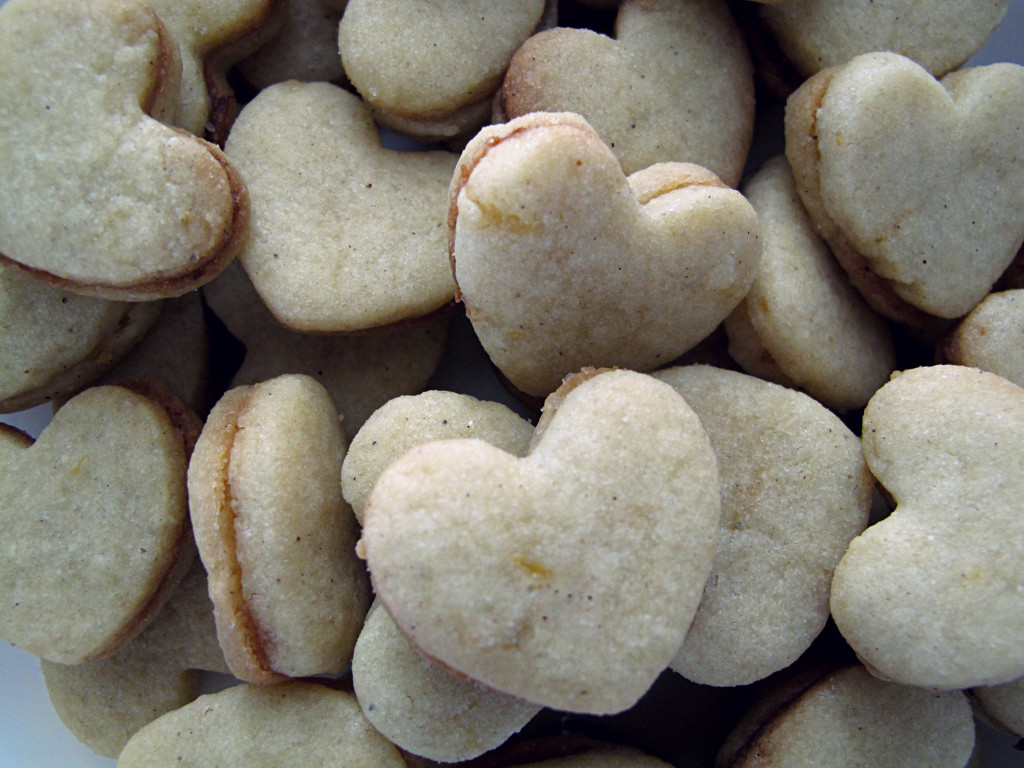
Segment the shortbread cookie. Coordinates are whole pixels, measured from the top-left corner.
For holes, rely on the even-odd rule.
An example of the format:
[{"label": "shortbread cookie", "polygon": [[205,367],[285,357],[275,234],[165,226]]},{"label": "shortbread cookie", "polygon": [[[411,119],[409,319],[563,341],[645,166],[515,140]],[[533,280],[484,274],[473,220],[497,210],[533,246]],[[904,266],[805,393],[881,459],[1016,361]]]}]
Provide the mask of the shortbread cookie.
[{"label": "shortbread cookie", "polygon": [[274,686],[237,685],[218,693],[203,695],[187,706],[161,717],[138,732],[128,743],[118,759],[118,768],[155,768],[171,764],[188,766],[217,765],[226,768],[306,768],[316,765],[372,766],[376,768],[407,768],[400,753],[365,720],[353,695],[309,682],[292,681]]},{"label": "shortbread cookie", "polygon": [[244,175],[252,197],[251,234],[239,258],[267,306],[285,326],[305,332],[343,332],[364,330],[421,317],[450,303],[455,289],[445,256],[444,199],[457,157],[451,153],[438,151],[415,153],[383,149],[368,111],[358,98],[330,84],[287,82],[266,89],[242,111],[227,141],[226,152]]},{"label": "shortbread cookie", "polygon": [[281,20],[272,38],[239,62],[235,69],[255,93],[271,85],[293,79],[305,82],[332,82],[340,84],[347,82],[338,49],[338,27],[347,0],[278,0],[281,6]]},{"label": "shortbread cookie", "polygon": [[441,360],[448,335],[449,318],[443,315],[396,328],[348,335],[303,334],[282,326],[263,304],[241,266],[235,263],[203,290],[211,309],[245,347],[245,356],[230,385],[235,386],[258,383],[286,373],[300,373],[313,377],[327,389],[343,418],[342,426],[350,440],[368,417],[392,398],[417,393],[424,389]]},{"label": "shortbread cookie", "polygon": [[1016,117],[1024,110],[1024,66],[1004,64],[962,70],[937,81],[910,59],[889,52],[864,55],[812,77],[788,101],[786,111],[786,153],[796,178],[798,191],[815,225],[858,288],[877,311],[899,321],[921,325],[930,317],[951,319],[965,314],[981,301],[1012,260],[1024,238],[1024,135],[1018,129]]},{"label": "shortbread cookie", "polygon": [[836,569],[832,585],[831,612],[840,631],[865,664],[880,677],[931,688],[961,688],[1008,681],[1024,674],[1024,592],[1017,587],[1024,583],[1024,520],[1019,511],[1024,490],[1024,390],[993,374],[958,366],[932,366],[899,373],[872,398],[864,412],[863,448],[870,469],[898,504],[892,514],[854,540]]},{"label": "shortbread cookie", "polygon": [[544,15],[546,0],[506,0],[498,7],[488,0],[350,0],[339,25],[338,46],[348,79],[372,109],[375,119],[386,127],[414,137],[434,140],[449,139],[474,131],[489,121],[493,96],[516,49],[538,28]]},{"label": "shortbread cookie", "polygon": [[290,677],[338,672],[348,663],[370,601],[368,579],[353,550],[359,526],[342,497],[339,479],[346,444],[337,413],[327,391],[309,376],[286,375],[258,384],[236,388],[225,394],[210,413],[188,471],[189,502],[200,556],[208,571],[219,640],[231,671],[241,679],[262,684]]},{"label": "shortbread cookie", "polygon": [[760,249],[757,215],[745,199],[704,168],[686,164],[659,164],[626,178],[611,150],[580,116],[564,113],[530,115],[482,130],[465,149],[453,179],[450,196],[451,259],[460,297],[481,343],[498,369],[520,392],[542,397],[556,388],[564,376],[584,366],[618,366],[644,371],[669,363],[711,333],[745,295],[756,272]]},{"label": "shortbread cookie", "polygon": [[670,764],[634,748],[620,745],[608,745],[602,748],[595,749],[576,755],[520,764],[509,768],[670,768]]},{"label": "shortbread cookie", "polygon": [[103,372],[111,368],[139,342],[161,314],[160,303],[127,303],[82,296],[47,285],[9,264],[0,263],[0,344],[4,352],[0,359],[0,412],[7,413],[27,409],[58,396],[73,394],[97,379]]},{"label": "shortbread cookie", "polygon": [[540,706],[491,691],[471,681],[456,675],[423,657],[412,648],[384,609],[378,603],[370,610],[356,646],[352,664],[353,685],[364,715],[391,742],[410,753],[441,762],[454,762],[471,759],[497,747],[522,728],[541,710]]},{"label": "shortbread cookie", "polygon": [[869,3],[852,0],[789,0],[760,8],[760,18],[771,31],[782,51],[805,78],[825,68],[846,62],[858,55],[883,50],[897,52],[916,61],[938,78],[959,67],[981,48],[1005,15],[1010,0],[990,0],[968,3],[957,0],[873,0]]},{"label": "shortbread cookie", "polygon": [[685,636],[711,566],[719,515],[719,480],[714,454],[695,414],[669,386],[636,372],[613,371],[575,376],[551,400],[528,456],[518,459],[480,440],[442,440],[415,447],[387,468],[375,484],[365,508],[363,534],[358,551],[366,558],[377,596],[414,647],[423,654],[495,690],[556,709],[609,714],[632,706],[666,667]]},{"label": "shortbread cookie", "polygon": [[1019,386],[1024,387],[1024,289],[1014,289],[990,294],[969,313],[958,324],[942,342],[939,353],[942,360],[957,364],[975,367],[997,374]]},{"label": "shortbread cookie", "polygon": [[197,562],[151,623],[119,652],[108,658],[76,665],[58,664],[43,660],[41,667],[49,698],[61,720],[81,742],[100,755],[116,758],[128,740],[136,731],[162,714],[183,707],[200,694],[199,670],[228,672],[217,641],[212,606],[208,596],[206,575],[201,563]]},{"label": "shortbread cookie", "polygon": [[752,67],[742,33],[724,4],[711,0],[625,0],[618,11],[614,39],[585,29],[556,28],[538,33],[524,43],[512,59],[498,98],[498,115],[503,121],[538,111],[580,113],[617,155],[627,175],[659,162],[690,162],[706,167],[730,185],[738,185],[753,131],[754,95]]},{"label": "shortbread cookie", "polygon": [[533,433],[533,426],[502,404],[478,400],[470,396],[451,392],[430,391],[414,396],[397,397],[385,404],[370,417],[352,440],[342,468],[342,491],[361,523],[366,499],[381,473],[393,462],[414,446],[436,440],[475,437],[516,456],[525,456]]},{"label": "shortbread cookie", "polygon": [[174,124],[200,136],[223,140],[237,111],[233,102],[233,93],[227,81],[228,68],[262,43],[275,29],[270,23],[281,0],[235,0],[231,2],[180,2],[176,0],[149,0],[177,43],[181,60],[181,81],[178,103],[173,116]]},{"label": "shortbread cookie", "polygon": [[787,667],[803,653],[822,630],[829,615],[829,592],[832,572],[852,539],[866,527],[875,483],[864,461],[859,440],[836,416],[809,396],[738,373],[702,366],[669,368],[654,375],[680,393],[700,418],[717,457],[721,476],[722,516],[716,556],[696,617],[671,667],[696,683],[723,686],[746,685]]},{"label": "shortbread cookie", "polygon": [[[762,252],[756,278],[736,314],[744,316],[759,343],[753,345],[753,356],[742,343],[735,345],[734,358],[749,372],[758,376],[762,355],[767,355],[784,375],[784,383],[801,389],[839,413],[864,406],[875,391],[884,384],[896,364],[892,335],[885,320],[867,305],[816,233],[801,203],[785,158],[780,156],[769,161],[743,188],[743,192],[757,212],[762,233]],[[732,342],[735,323],[725,321]]]},{"label": "shortbread cookie", "polygon": [[181,294],[214,277],[232,259],[246,228],[248,207],[241,178],[216,147],[161,123],[152,114],[169,120],[176,106],[179,66],[175,42],[150,6],[140,0],[11,0],[0,7],[0,187],[0,255],[46,280],[79,292],[114,299],[147,299]]},{"label": "shortbread cookie", "polygon": [[802,688],[772,694],[741,722],[718,755],[717,768],[776,768],[813,765],[822,768],[845,768],[856,764],[893,768],[916,765],[938,768],[964,768],[971,757],[975,739],[971,709],[962,691],[938,693],[876,679],[860,666],[850,666],[824,674]]},{"label": "shortbread cookie", "polygon": [[0,637],[40,657],[60,663],[80,663],[113,654],[144,627],[186,572],[194,557],[186,498],[185,475],[190,449],[187,436],[161,403],[123,387],[96,387],[83,391],[58,411],[36,441],[6,425],[0,428],[0,510],[4,531],[0,561]]}]

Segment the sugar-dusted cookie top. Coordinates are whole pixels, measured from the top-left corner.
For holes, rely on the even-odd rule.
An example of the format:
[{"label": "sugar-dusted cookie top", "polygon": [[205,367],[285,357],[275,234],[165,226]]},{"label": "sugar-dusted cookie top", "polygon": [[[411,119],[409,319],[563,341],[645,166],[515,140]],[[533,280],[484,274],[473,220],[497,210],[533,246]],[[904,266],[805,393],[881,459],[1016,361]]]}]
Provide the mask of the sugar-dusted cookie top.
[{"label": "sugar-dusted cookie top", "polygon": [[959,691],[940,693],[878,680],[857,664],[810,676],[808,680],[769,690],[737,726],[715,761],[718,768],[792,768],[799,767],[842,768],[853,765],[869,765],[890,768],[917,765],[938,768],[965,768],[975,747],[974,721],[965,695]]},{"label": "sugar-dusted cookie top", "polygon": [[9,264],[0,263],[0,344],[4,352],[0,359],[0,411],[7,413],[27,409],[52,398],[75,393],[112,367],[137,344],[160,316],[162,307],[159,302],[137,303],[121,302],[82,296],[47,285]]},{"label": "sugar-dusted cookie top", "polygon": [[175,42],[150,6],[139,0],[12,0],[0,7],[0,190],[0,254],[46,280],[79,292],[111,298],[144,299],[180,294],[215,276],[231,260],[246,228],[248,207],[241,179],[217,148],[151,117],[169,120],[176,103],[179,66]]},{"label": "sugar-dusted cookie top", "polygon": [[[782,383],[801,389],[840,413],[863,406],[895,368],[895,352],[890,328],[853,287],[824,242],[817,236],[798,195],[785,157],[777,156],[764,165],[743,187],[742,191],[758,213],[762,236],[762,251],[756,278],[737,311],[726,322],[732,354],[746,371],[759,376],[758,361],[765,354],[784,376]],[[756,338],[750,351],[735,336],[743,333],[745,320]]]},{"label": "sugar-dusted cookie top", "polygon": [[111,655],[142,629],[184,574],[194,558],[186,497],[185,476],[191,445],[162,403],[122,387],[93,387],[76,396],[60,409],[35,442],[11,427],[0,428],[0,516],[4,531],[0,549],[0,636],[30,653],[60,663],[77,663]]},{"label": "sugar-dusted cookie top", "polygon": [[495,690],[553,708],[579,712],[612,713],[631,707],[666,667],[685,636],[711,566],[719,514],[717,463],[697,416],[669,386],[636,372],[611,371],[574,377],[551,401],[528,455],[519,459],[480,440],[443,440],[417,446],[387,468],[376,482],[365,508],[360,553],[366,558],[377,596],[414,647],[423,654]]},{"label": "sugar-dusted cookie top", "polygon": [[619,7],[614,39],[586,29],[556,28],[537,33],[523,44],[512,59],[498,98],[498,110],[503,120],[535,112],[575,112],[583,115],[619,158],[627,175],[659,162],[687,162],[705,166],[731,186],[739,182],[753,130],[754,97],[752,68],[743,35],[725,4],[711,0],[627,0]]},{"label": "sugar-dusted cookie top", "polygon": [[555,389],[564,376],[585,366],[618,366],[643,371],[667,364],[710,334],[745,295],[756,272],[760,249],[757,215],[743,196],[702,167],[681,163],[660,163],[626,177],[614,153],[584,119],[572,113],[535,113],[481,131],[464,150],[451,183],[449,218],[452,266],[461,299],[479,339],[498,369],[520,392],[542,397]]},{"label": "sugar-dusted cookie top", "polygon": [[393,462],[414,446],[435,440],[459,438],[474,438],[483,440],[513,455],[521,456],[526,453],[533,433],[533,426],[503,405],[452,392],[430,391],[417,395],[394,398],[374,412],[353,439],[343,463],[342,478],[343,494],[361,521],[365,503],[379,475]]},{"label": "sugar-dusted cookie top", "polygon": [[188,472],[189,503],[200,557],[207,568],[219,639],[229,666],[236,677],[253,682],[275,682],[287,677],[339,672],[348,662],[370,600],[368,579],[353,551],[359,525],[342,498],[339,478],[346,444],[336,409],[324,387],[306,375],[283,375],[266,382],[232,389],[214,407],[199,439]]},{"label": "sugar-dusted cookie top", "polygon": [[892,51],[911,58],[938,78],[959,67],[982,46],[1005,15],[1010,0],[988,0],[964,3],[959,0],[873,0],[867,3],[854,0],[789,0],[759,8],[760,17],[774,35],[781,49],[805,78],[829,66],[844,63],[858,55],[875,51]]},{"label": "sugar-dusted cookie top", "polygon": [[352,664],[353,686],[364,715],[385,736],[397,746],[416,755],[442,762],[454,762],[475,758],[503,743],[522,728],[541,710],[541,706],[495,692],[433,663],[415,651],[384,609],[376,603],[369,613],[355,649]]},{"label": "sugar-dusted cookie top", "polygon": [[390,399],[419,392],[424,388],[440,362],[448,335],[448,318],[442,315],[401,326],[356,334],[331,335],[302,333],[283,326],[265,306],[240,265],[236,262],[214,281],[203,288],[203,293],[212,311],[245,347],[245,356],[230,385],[237,386],[258,383],[286,373],[299,373],[313,377],[326,388],[342,416],[345,433],[351,439],[370,415]]},{"label": "sugar-dusted cookie top", "polygon": [[226,143],[226,153],[245,176],[252,200],[252,230],[239,258],[267,306],[282,323],[301,332],[337,332],[363,330],[416,318],[439,309],[452,300],[454,286],[445,255],[445,196],[457,156],[446,152],[401,152],[382,148],[369,111],[358,98],[331,84],[286,82],[266,89],[241,112]]},{"label": "sugar-dusted cookie top", "polygon": [[721,480],[722,514],[717,551],[697,614],[671,667],[685,677],[700,684],[727,686],[748,684],[791,665],[810,645],[828,620],[831,574],[852,539],[866,528],[875,483],[863,459],[859,439],[830,411],[808,396],[743,374],[705,366],[669,367],[653,375],[678,391],[699,416],[718,459]]},{"label": "sugar-dusted cookie top", "polygon": [[875,394],[865,409],[862,434],[865,459],[878,480],[897,502],[893,513],[855,538],[836,569],[832,584],[831,608],[837,627],[864,663],[878,676],[930,688],[960,688],[1008,681],[1024,674],[1024,592],[1020,587],[1024,582],[1024,519],[1019,510],[1024,488],[1024,390],[1000,377],[971,368],[950,365],[917,368],[898,374]]},{"label": "sugar-dusted cookie top", "polygon": [[980,368],[999,375],[1024,388],[1024,289],[1014,289],[990,294],[959,322],[942,341],[939,354],[947,362]]},{"label": "sugar-dusted cookie top", "polygon": [[490,118],[492,98],[514,52],[540,25],[545,11],[546,0],[505,0],[498,6],[487,0],[350,0],[339,25],[338,46],[347,76],[382,125],[412,136],[433,139],[451,138],[477,129]]},{"label": "sugar-dusted cookie top", "polygon": [[226,768],[306,768],[310,766],[334,764],[380,768],[407,768],[398,750],[376,731],[363,716],[353,695],[311,682],[289,681],[276,686],[236,685],[220,692],[202,696],[187,706],[161,717],[138,732],[128,743],[118,759],[118,768],[156,768],[170,764],[191,766],[216,765]]},{"label": "sugar-dusted cookie top", "polygon": [[956,318],[970,311],[987,293],[1012,260],[1024,238],[1024,139],[1016,118],[1024,109],[1024,66],[1000,64],[957,71],[939,82],[911,60],[893,53],[871,53],[811,77],[788,101],[786,111],[786,153],[796,178],[798,190],[812,220],[858,288],[879,312],[902,322],[924,325],[929,317]]}]

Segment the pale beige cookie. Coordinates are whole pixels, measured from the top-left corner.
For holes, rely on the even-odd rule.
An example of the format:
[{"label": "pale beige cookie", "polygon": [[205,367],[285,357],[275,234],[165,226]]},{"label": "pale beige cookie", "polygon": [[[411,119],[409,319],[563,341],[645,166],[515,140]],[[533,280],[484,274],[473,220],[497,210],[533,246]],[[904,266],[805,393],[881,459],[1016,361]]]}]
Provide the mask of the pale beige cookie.
[{"label": "pale beige cookie", "polygon": [[944,361],[979,368],[996,374],[1024,388],[1024,289],[1014,289],[990,294],[969,313],[958,324],[942,342],[938,353]]},{"label": "pale beige cookie", "polygon": [[1024,739],[1024,676],[999,685],[974,688],[969,691],[969,695],[980,717],[995,727]]},{"label": "pale beige cookie", "polygon": [[1004,64],[960,70],[939,82],[913,61],[889,52],[864,55],[812,77],[788,101],[786,111],[786,153],[796,178],[798,191],[814,224],[867,300],[880,312],[902,322],[924,325],[929,317],[956,318],[970,311],[987,293],[1012,260],[1024,237],[1024,135],[1018,130],[1015,116],[1024,111],[1024,66]]},{"label": "pale beige cookie", "polygon": [[433,140],[448,139],[471,132],[488,122],[493,96],[516,49],[538,28],[544,16],[546,0],[506,0],[499,6],[487,0],[350,0],[339,25],[338,48],[348,78],[372,109],[376,121],[387,127],[414,137]]},{"label": "pale beige cookie", "polygon": [[892,51],[911,58],[938,77],[958,68],[980,49],[1005,15],[1010,0],[988,0],[966,3],[959,0],[873,0],[869,3],[852,0],[788,0],[759,9],[760,18],[771,31],[783,52],[801,74],[807,77],[827,67],[844,63],[858,55],[876,51]]},{"label": "pale beige cookie", "polygon": [[128,743],[118,759],[117,768],[155,768],[172,764],[178,766],[221,766],[225,768],[306,768],[317,765],[365,766],[369,768],[407,768],[400,753],[365,720],[354,697],[350,694],[309,682],[292,681],[273,686],[238,685],[217,693],[204,695],[185,707],[161,717],[138,732]]},{"label": "pale beige cookie", "polygon": [[670,768],[670,764],[632,747],[613,745],[608,745],[602,748],[596,748],[581,754],[521,764],[509,768]]},{"label": "pale beige cookie", "polygon": [[92,382],[121,359],[139,342],[161,314],[161,304],[117,302],[79,295],[47,285],[9,264],[0,263],[0,345],[4,351],[0,358],[0,412],[7,413],[24,410],[64,394],[72,394]]},{"label": "pale beige cookie", "polygon": [[690,162],[706,167],[732,186],[738,185],[752,136],[754,111],[753,72],[742,33],[725,5],[713,0],[627,0],[619,7],[614,39],[586,29],[557,28],[537,33],[523,44],[512,59],[498,98],[498,114],[503,121],[538,111],[580,113],[617,155],[627,175],[659,162]]},{"label": "pale beige cookie", "polygon": [[644,371],[669,363],[709,335],[745,295],[756,272],[760,249],[757,215],[744,197],[702,167],[678,163],[661,163],[626,177],[612,151],[579,115],[542,113],[483,129],[464,150],[451,185],[449,219],[452,264],[460,296],[479,339],[495,365],[520,392],[541,397],[555,389],[564,376],[584,366],[618,366]]},{"label": "pale beige cookie", "polygon": [[523,727],[541,710],[541,706],[494,692],[432,663],[414,650],[383,608],[378,603],[370,610],[356,646],[352,664],[353,685],[364,715],[386,737],[397,746],[416,755],[445,763],[471,759],[499,746]]},{"label": "pale beige cookie", "polygon": [[[742,191],[758,214],[762,237],[762,251],[757,275],[736,313],[739,319],[725,321],[731,338],[751,330],[756,340],[749,349],[737,338],[734,357],[749,372],[759,376],[765,354],[784,376],[784,380],[771,379],[801,389],[839,413],[864,406],[896,366],[892,335],[885,320],[870,308],[854,288],[824,242],[817,235],[801,203],[785,158],[779,155],[768,162],[744,186]],[[750,327],[735,328],[739,323]]]},{"label": "pale beige cookie", "polygon": [[412,645],[423,654],[495,690],[556,709],[606,714],[631,707],[666,667],[685,636],[711,566],[719,515],[719,480],[714,454],[695,414],[669,386],[636,372],[612,371],[574,376],[550,402],[528,455],[518,459],[480,440],[442,440],[415,447],[384,470],[366,503],[359,553],[366,558],[378,597]]},{"label": "pale beige cookie", "polygon": [[232,382],[232,386],[258,383],[286,373],[300,373],[314,377],[327,389],[343,419],[342,425],[350,440],[368,417],[392,398],[414,394],[424,389],[441,360],[448,337],[448,317],[441,316],[401,327],[349,335],[303,334],[287,328],[277,321],[261,301],[241,266],[235,263],[203,290],[211,309],[245,347],[245,357]]},{"label": "pale beige cookie", "polygon": [[273,37],[237,64],[235,69],[255,93],[273,84],[293,79],[305,82],[326,82],[345,83],[346,78],[338,50],[338,27],[347,0],[279,0],[283,17]]},{"label": "pale beige cookie", "polygon": [[181,86],[172,123],[198,136],[218,137],[223,140],[237,111],[233,103],[233,93],[227,81],[227,70],[273,31],[271,22],[281,0],[234,0],[230,2],[201,2],[197,0],[149,0],[177,43],[181,60]]},{"label": "pale beige cookie", "polygon": [[248,208],[242,180],[217,148],[151,117],[167,118],[175,109],[179,66],[175,42],[150,6],[139,0],[12,0],[0,7],[0,189],[0,255],[43,278],[79,292],[114,299],[146,299],[178,295],[214,277],[232,259],[246,228]]},{"label": "pale beige cookie", "polygon": [[137,345],[116,365],[98,379],[96,383],[115,384],[121,381],[145,379],[158,381],[180,397],[196,414],[206,414],[211,406],[210,377],[210,340],[200,293],[195,291],[162,302],[158,320]]},{"label": "pale beige cookie", "polygon": [[743,374],[704,366],[673,367],[653,375],[679,392],[698,415],[715,451],[721,477],[722,516],[717,551],[699,608],[683,644],[672,663],[673,669],[696,683],[720,686],[746,685],[794,663],[820,633],[829,617],[829,592],[832,572],[852,539],[866,528],[875,483],[864,462],[859,439],[830,411],[806,395]]},{"label": "pale beige cookie", "polygon": [[190,448],[182,431],[161,403],[122,387],[96,387],[83,391],[58,411],[36,441],[6,425],[0,428],[0,510],[4,532],[0,553],[0,637],[40,657],[61,663],[79,663],[113,654],[144,627],[195,559],[187,510],[185,475]]},{"label": "pale beige cookie", "polygon": [[380,474],[393,462],[414,446],[435,440],[459,438],[481,439],[510,454],[521,456],[526,454],[533,432],[533,425],[503,405],[452,392],[430,391],[417,395],[394,398],[373,413],[352,440],[342,468],[342,491],[357,517],[361,521],[366,500]]},{"label": "pale beige cookie", "polygon": [[258,384],[236,388],[225,394],[210,413],[188,470],[189,501],[199,553],[208,571],[218,636],[231,671],[245,681],[265,683],[292,677],[338,672],[348,663],[370,601],[368,579],[354,551],[359,526],[342,497],[339,478],[346,443],[334,405],[325,389],[309,376],[286,375]]},{"label": "pale beige cookie", "polygon": [[451,302],[455,288],[445,256],[445,198],[456,156],[442,151],[415,153],[383,149],[367,108],[354,96],[330,84],[289,82],[271,86],[246,106],[234,124],[225,152],[244,174],[252,199],[252,224],[249,238],[239,258],[267,306],[282,323],[296,330],[311,332],[359,331],[409,320],[431,313]]},{"label": "pale beige cookie", "polygon": [[969,704],[961,691],[937,693],[876,679],[860,666],[849,666],[822,675],[800,689],[771,694],[740,723],[717,757],[716,768],[845,768],[856,765],[898,768],[914,765],[935,768],[963,768],[971,758],[975,740],[974,725]]},{"label": "pale beige cookie", "polygon": [[1024,674],[1024,589],[1024,560],[1019,556],[1024,543],[1024,518],[1020,513],[1020,500],[1024,494],[1024,390],[993,374],[958,366],[932,366],[899,373],[872,398],[864,412],[863,450],[870,469],[898,504],[892,514],[854,540],[836,569],[832,584],[831,611],[839,630],[865,664],[880,677],[931,688],[962,688],[1008,681]]},{"label": "pale beige cookie", "polygon": [[198,669],[227,673],[227,667],[217,642],[212,605],[208,597],[206,575],[201,563],[197,562],[150,624],[120,651],[109,658],[75,665],[64,665],[42,660],[41,669],[50,700],[62,721],[78,739],[98,754],[116,758],[128,740],[137,730],[166,712],[182,707],[197,697],[200,691]]}]

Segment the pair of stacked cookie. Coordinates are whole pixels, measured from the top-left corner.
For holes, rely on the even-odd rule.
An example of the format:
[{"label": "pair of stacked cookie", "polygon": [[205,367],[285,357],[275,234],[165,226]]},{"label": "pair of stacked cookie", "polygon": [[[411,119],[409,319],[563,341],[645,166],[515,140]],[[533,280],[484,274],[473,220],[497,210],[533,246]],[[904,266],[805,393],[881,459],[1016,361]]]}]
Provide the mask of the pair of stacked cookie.
[{"label": "pair of stacked cookie", "polygon": [[[2,157],[0,248],[22,332],[12,333],[10,410],[69,395],[135,351],[134,378],[200,353],[192,373],[170,386],[207,418],[201,428],[183,404],[154,384],[93,388],[69,401],[38,442],[4,431],[10,543],[4,558],[3,636],[41,657],[54,705],[88,744],[130,766],[176,760],[255,762],[271,741],[305,764],[321,749],[357,764],[475,759],[549,711],[602,715],[633,710],[661,674],[731,690],[768,678],[775,689],[721,745],[721,765],[864,759],[895,764],[965,765],[975,741],[967,688],[980,712],[1019,733],[1022,599],[1019,491],[1022,419],[1018,298],[1012,260],[1020,244],[1022,70],[1014,64],[943,75],[981,45],[1006,4],[900,24],[899,53],[841,54],[825,32],[786,13],[857,27],[859,12],[794,0],[743,12],[743,30],[722,2],[622,2],[612,35],[559,26],[574,10],[530,1],[499,12],[482,4],[439,9],[261,3],[202,21],[138,2],[10,0],[0,14]],[[426,388],[444,344],[444,311],[456,297],[503,382],[528,406],[546,402],[536,429],[503,408],[447,392],[396,398]],[[785,154],[744,180],[754,122],[754,73],[779,62],[746,46],[769,32],[807,80],[786,102]],[[322,27],[356,94],[329,83],[268,82],[290,35]],[[566,740],[495,752],[490,764],[580,765],[662,764],[634,751]],[[229,392],[204,389],[206,353],[196,290],[246,350]],[[830,616],[855,655],[781,684],[773,677],[805,655]],[[229,670],[246,683],[138,728],[196,696],[194,669]],[[455,149],[400,153],[380,148],[372,122]],[[354,695],[290,679],[338,673],[350,663]],[[234,80],[266,78],[237,114],[226,73]],[[929,366],[886,379],[932,350],[958,366]],[[840,56],[798,56],[794,34]],[[647,745],[652,735],[641,730],[615,740]],[[718,365],[673,365],[683,354]],[[449,370],[450,389],[474,388]],[[683,765],[681,753],[650,749]]]}]

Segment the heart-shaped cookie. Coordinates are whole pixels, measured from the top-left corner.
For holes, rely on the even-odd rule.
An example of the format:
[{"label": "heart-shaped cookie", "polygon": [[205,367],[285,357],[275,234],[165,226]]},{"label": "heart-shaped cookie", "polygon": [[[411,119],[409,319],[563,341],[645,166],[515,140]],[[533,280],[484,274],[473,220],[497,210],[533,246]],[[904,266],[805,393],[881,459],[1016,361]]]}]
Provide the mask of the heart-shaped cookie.
[{"label": "heart-shaped cookie", "polygon": [[375,119],[389,128],[418,138],[447,139],[478,129],[490,118],[492,98],[514,52],[540,25],[547,3],[543,0],[504,0],[499,9],[489,0],[349,0],[338,29],[338,47],[348,79],[373,110]]},{"label": "heart-shaped cookie", "polygon": [[451,303],[454,287],[445,257],[445,196],[457,156],[441,151],[417,153],[383,149],[367,107],[355,96],[331,84],[286,82],[265,89],[241,111],[226,144],[226,153],[244,175],[253,201],[251,234],[239,258],[267,306],[285,326],[304,332],[349,332],[378,327],[423,316]]},{"label": "heart-shaped cookie", "polygon": [[980,302],[1013,259],[1024,238],[1024,135],[1019,129],[1019,117],[1024,111],[1024,66],[1000,64],[957,71],[939,82],[911,60],[893,53],[866,54],[810,78],[788,101],[786,111],[786,150],[802,200],[816,226],[859,289],[878,311],[900,321],[922,324],[921,315],[952,319],[963,315]]},{"label": "heart-shaped cookie", "polygon": [[0,553],[0,636],[25,650],[58,663],[78,663],[114,653],[145,625],[191,564],[194,553],[188,516],[185,481],[189,450],[184,437],[164,407],[148,398],[122,387],[96,387],[84,391],[59,410],[36,442],[9,427],[0,431],[0,511],[4,532]]},{"label": "heart-shaped cookie", "polygon": [[482,130],[465,149],[451,185],[449,223],[453,269],[461,297],[478,337],[494,363],[515,387],[526,394],[542,397],[556,388],[564,376],[585,366],[617,366],[643,371],[667,364],[709,335],[745,295],[755,275],[760,251],[757,215],[744,197],[698,165],[663,163],[625,177],[615,155],[583,118],[570,113],[537,113]]},{"label": "heart-shaped cookie", "polygon": [[415,648],[428,657],[498,691],[556,709],[595,713],[614,713],[634,704],[674,656],[690,624],[711,565],[720,510],[717,464],[698,417],[669,386],[636,372],[614,371],[572,377],[550,402],[558,405],[543,416],[530,452],[521,460],[479,440],[443,440],[415,447],[382,473],[368,499],[359,551],[365,556],[379,599]]},{"label": "heart-shaped cookie", "polygon": [[512,58],[498,97],[498,111],[504,120],[535,112],[575,112],[584,116],[618,156],[627,174],[660,162],[689,162],[704,166],[733,186],[738,185],[753,131],[754,95],[752,67],[742,33],[726,6],[715,0],[624,0],[615,21],[615,39],[585,29],[557,28],[540,32],[526,41]]},{"label": "heart-shaped cookie", "polygon": [[0,254],[45,279],[79,292],[115,299],[146,299],[180,294],[212,278],[230,261],[245,230],[248,208],[241,179],[217,148],[150,116],[173,114],[180,66],[174,41],[151,7],[141,0],[10,0],[0,10],[0,167]]},{"label": "heart-shaped cookie", "polygon": [[904,371],[879,390],[864,409],[863,448],[870,469],[898,503],[892,514],[854,539],[836,569],[832,583],[831,610],[837,626],[857,654],[877,675],[903,683],[935,688],[961,688],[1007,681],[1024,674],[1024,519],[1020,504],[1024,493],[1024,390],[993,374],[962,366],[934,366]]}]

